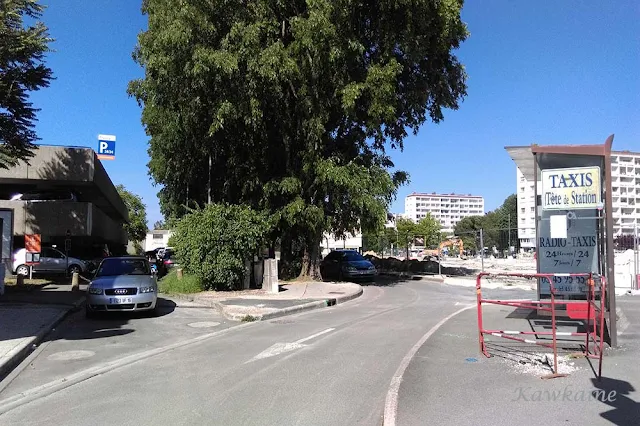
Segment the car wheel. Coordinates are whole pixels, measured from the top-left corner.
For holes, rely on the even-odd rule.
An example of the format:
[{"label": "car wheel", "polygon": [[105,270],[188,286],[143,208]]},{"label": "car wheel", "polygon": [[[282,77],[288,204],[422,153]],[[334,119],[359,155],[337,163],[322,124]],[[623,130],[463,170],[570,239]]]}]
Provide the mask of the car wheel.
[{"label": "car wheel", "polygon": [[29,267],[25,265],[21,265],[16,268],[16,275],[28,276],[29,274]]},{"label": "car wheel", "polygon": [[68,270],[69,274],[72,275],[75,273],[81,274],[82,270],[78,265],[71,265]]}]

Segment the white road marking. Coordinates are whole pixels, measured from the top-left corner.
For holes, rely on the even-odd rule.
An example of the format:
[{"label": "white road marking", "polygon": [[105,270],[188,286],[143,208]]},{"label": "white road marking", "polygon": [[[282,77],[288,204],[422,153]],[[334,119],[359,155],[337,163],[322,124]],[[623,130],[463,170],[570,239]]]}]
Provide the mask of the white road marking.
[{"label": "white road marking", "polygon": [[451,314],[442,320],[429,330],[411,349],[405,356],[392,378],[386,397],[384,410],[383,421],[385,426],[395,426],[397,417],[398,401],[399,388],[405,371],[418,351],[429,338],[443,325],[449,320],[458,314],[473,307],[473,305],[463,308]]},{"label": "white road marking", "polygon": [[329,328],[327,329],[322,331],[314,334],[305,338],[297,340],[298,341],[294,342],[300,344],[313,339],[322,335],[330,332],[336,329],[334,328]]},{"label": "white road marking", "polygon": [[325,334],[335,330],[335,328],[330,328],[314,334],[310,336],[300,339],[294,342],[286,343],[280,342],[276,343],[262,352],[257,355],[250,360],[244,363],[249,363],[259,359],[263,359],[279,355],[284,353],[289,352],[306,347],[303,343]]},{"label": "white road marking", "polygon": [[303,345],[296,342],[291,343],[276,343],[262,352],[257,355],[248,362],[250,362],[255,360],[267,358],[275,356],[298,349],[305,347],[307,345]]}]

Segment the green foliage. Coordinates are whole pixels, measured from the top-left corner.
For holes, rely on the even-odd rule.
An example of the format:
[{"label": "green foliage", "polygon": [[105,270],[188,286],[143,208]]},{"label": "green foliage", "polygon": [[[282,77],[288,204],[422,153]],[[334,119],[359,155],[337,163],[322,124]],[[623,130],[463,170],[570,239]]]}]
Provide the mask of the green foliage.
[{"label": "green foliage", "polygon": [[126,207],[127,207],[129,218],[128,222],[124,224],[124,228],[128,235],[129,240],[135,242],[139,242],[145,239],[147,231],[147,226],[146,207],[142,201],[141,197],[128,191],[123,185],[117,185],[116,188]]},{"label": "green foliage", "polygon": [[441,241],[441,223],[436,219],[432,217],[430,213],[429,213],[416,224],[415,229],[415,235],[425,238],[425,247],[432,248],[437,248]]},{"label": "green foliage", "polygon": [[262,245],[272,225],[271,218],[244,205],[211,204],[202,209],[194,210],[179,220],[169,243],[175,250],[178,258],[186,273],[196,276],[202,283],[205,289],[227,290],[240,286],[244,276],[244,261],[250,259]]},{"label": "green foliage", "polygon": [[398,247],[407,250],[411,245],[415,236],[415,230],[416,224],[412,220],[403,218],[399,218],[396,222],[397,237]]},{"label": "green foliage", "polygon": [[508,249],[509,237],[509,233],[513,234],[510,242],[514,245],[518,244],[517,231],[512,229],[517,227],[517,196],[514,194],[506,198],[502,205],[497,209],[488,213],[483,216],[476,216],[466,217],[456,224],[454,234],[462,239],[466,249],[475,250],[479,250],[479,239],[480,229],[483,229],[483,238],[484,246],[490,249],[495,247],[499,250],[504,250]]},{"label": "green foliage", "polygon": [[3,0],[0,6],[0,168],[7,168],[15,165],[21,160],[27,161],[32,155],[38,137],[33,129],[37,111],[28,100],[28,93],[48,86],[52,78],[52,70],[44,65],[44,56],[49,51],[48,44],[54,40],[49,37],[47,27],[41,22],[36,22],[29,26],[24,25],[25,18],[29,21],[40,19],[44,8],[37,0]]},{"label": "green foliage", "polygon": [[437,248],[441,240],[441,225],[439,221],[434,218],[428,213],[425,218],[423,218],[417,223],[409,219],[402,218],[398,219],[396,223],[398,243],[400,248],[402,248],[406,250],[413,245],[416,237],[424,238],[425,246],[429,248]]},{"label": "green foliage", "polygon": [[462,240],[466,250],[479,250],[479,235],[480,229],[483,229],[484,225],[484,216],[470,216],[462,219],[457,223],[454,229],[454,234]]},{"label": "green foliage", "polygon": [[129,92],[143,107],[142,120],[150,137],[150,175],[163,187],[159,195],[164,217],[182,217],[192,205],[206,202],[244,204],[275,217],[271,239],[288,248],[300,244],[302,256],[301,275],[317,275],[318,248],[324,231],[339,235],[359,229],[378,229],[399,186],[408,180],[406,173],[396,170],[387,153],[388,148],[401,148],[408,131],[415,133],[426,120],[441,121],[444,108],[455,109],[466,94],[465,70],[453,53],[467,37],[467,28],[460,18],[461,0],[421,0],[401,3],[394,0],[345,0],[283,1],[259,0],[250,2],[145,0],[142,11],[149,16],[148,30],[141,33],[133,58],[145,68],[145,78],[129,83]]},{"label": "green foliage", "polygon": [[174,294],[179,293],[183,294],[200,292],[204,290],[202,283],[198,277],[194,275],[184,274],[183,278],[179,280],[176,274],[176,270],[170,272],[158,281],[159,292],[167,294]]}]

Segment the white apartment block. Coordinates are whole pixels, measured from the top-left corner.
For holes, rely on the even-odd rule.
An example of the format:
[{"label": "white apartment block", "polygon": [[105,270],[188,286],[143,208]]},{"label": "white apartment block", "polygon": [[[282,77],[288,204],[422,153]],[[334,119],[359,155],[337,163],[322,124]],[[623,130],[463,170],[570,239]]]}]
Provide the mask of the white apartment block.
[{"label": "white apartment block", "polygon": [[[640,153],[634,153],[627,151],[613,151],[611,159],[612,173],[612,213],[614,224],[614,235],[633,235],[637,226],[640,230]],[[534,183],[526,179],[521,170],[517,168],[518,230],[521,247],[525,249],[534,249],[536,244],[535,223]]]},{"label": "white apartment block", "polygon": [[417,222],[429,214],[440,222],[442,226],[442,232],[449,234],[453,234],[455,226],[463,217],[483,215],[485,214],[483,197],[470,195],[412,193],[405,198],[405,217]]}]

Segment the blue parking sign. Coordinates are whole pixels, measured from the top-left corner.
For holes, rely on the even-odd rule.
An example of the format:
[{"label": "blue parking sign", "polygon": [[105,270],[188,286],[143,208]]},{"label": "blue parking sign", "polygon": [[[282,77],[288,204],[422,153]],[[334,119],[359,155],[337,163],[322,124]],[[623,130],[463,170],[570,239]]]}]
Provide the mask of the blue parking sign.
[{"label": "blue parking sign", "polygon": [[104,160],[115,160],[115,147],[116,137],[113,135],[99,135],[98,138],[99,143],[97,155],[99,159]]}]

